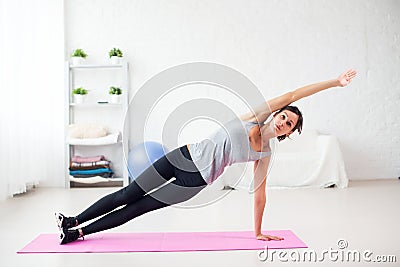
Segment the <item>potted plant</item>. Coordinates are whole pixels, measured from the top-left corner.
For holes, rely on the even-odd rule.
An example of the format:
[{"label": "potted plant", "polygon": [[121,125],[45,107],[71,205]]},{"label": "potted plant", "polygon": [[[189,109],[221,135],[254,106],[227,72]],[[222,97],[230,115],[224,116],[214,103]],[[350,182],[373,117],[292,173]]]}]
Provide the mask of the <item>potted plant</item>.
[{"label": "potted plant", "polygon": [[87,93],[88,95],[88,90],[87,90],[82,87],[81,87],[74,89],[72,92],[74,99],[74,103],[79,104],[83,103],[85,100]]},{"label": "potted plant", "polygon": [[120,64],[120,60],[123,56],[123,54],[121,50],[117,48],[114,48],[109,51],[109,56],[111,60],[111,63],[114,64]]},{"label": "potted plant", "polygon": [[121,100],[122,90],[118,87],[111,86],[109,92],[110,98],[110,103],[112,103],[116,104],[121,102]]},{"label": "potted plant", "polygon": [[82,64],[83,60],[87,57],[87,54],[81,49],[77,49],[72,53],[71,57],[72,61],[72,65],[77,65]]}]

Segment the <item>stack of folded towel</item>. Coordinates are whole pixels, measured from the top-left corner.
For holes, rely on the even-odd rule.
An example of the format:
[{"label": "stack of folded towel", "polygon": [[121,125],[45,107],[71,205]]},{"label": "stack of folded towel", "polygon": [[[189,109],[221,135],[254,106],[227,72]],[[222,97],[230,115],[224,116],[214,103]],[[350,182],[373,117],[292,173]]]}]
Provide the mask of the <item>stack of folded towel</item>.
[{"label": "stack of folded towel", "polygon": [[114,175],[110,167],[110,161],[107,161],[104,156],[100,155],[101,156],[88,157],[74,156],[72,157],[69,170],[70,170],[70,175],[76,178],[88,178],[98,176],[106,178],[110,178]]}]

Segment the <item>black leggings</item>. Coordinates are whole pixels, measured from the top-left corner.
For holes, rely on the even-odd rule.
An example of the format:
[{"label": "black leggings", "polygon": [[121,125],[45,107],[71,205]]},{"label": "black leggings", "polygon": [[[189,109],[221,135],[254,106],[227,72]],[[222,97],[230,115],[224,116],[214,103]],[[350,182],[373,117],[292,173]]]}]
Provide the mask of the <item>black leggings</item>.
[{"label": "black leggings", "polygon": [[[207,185],[193,162],[186,145],[170,152],[161,158],[148,168],[129,185],[116,192],[110,194],[100,199],[76,217],[80,224],[101,216],[105,215],[87,226],[82,228],[84,235],[90,234],[119,226],[145,213],[185,201],[193,197],[201,191]],[[173,177],[177,179],[149,194],[150,191],[160,186]],[[121,206],[125,206],[120,209],[113,210]]]}]

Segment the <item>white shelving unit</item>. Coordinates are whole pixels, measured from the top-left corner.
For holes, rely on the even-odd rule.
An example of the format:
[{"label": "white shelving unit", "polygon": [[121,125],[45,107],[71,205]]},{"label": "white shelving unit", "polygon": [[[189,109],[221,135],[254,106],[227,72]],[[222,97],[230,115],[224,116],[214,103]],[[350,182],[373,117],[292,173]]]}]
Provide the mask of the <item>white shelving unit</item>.
[{"label": "white shelving unit", "polygon": [[[66,146],[65,185],[67,188],[74,187],[123,186],[129,184],[127,167],[125,165],[125,160],[127,156],[128,146],[127,136],[124,136],[124,124],[130,121],[125,119],[128,114],[129,88],[130,88],[129,77],[129,65],[127,62],[117,65],[106,64],[98,65],[71,65],[69,61],[65,63],[66,105]],[[107,160],[111,161],[111,167],[114,173],[113,178],[89,178],[77,179],[69,175],[69,168],[71,159],[74,155],[90,157],[100,155],[104,155]],[[109,129],[110,134],[104,137],[87,139],[69,139],[68,126],[72,124],[94,124],[104,126]],[[72,90],[78,87],[83,87],[89,91],[86,102],[77,104],[73,102]],[[110,86],[119,86],[122,90],[121,102],[116,104],[110,102],[108,93]]]}]

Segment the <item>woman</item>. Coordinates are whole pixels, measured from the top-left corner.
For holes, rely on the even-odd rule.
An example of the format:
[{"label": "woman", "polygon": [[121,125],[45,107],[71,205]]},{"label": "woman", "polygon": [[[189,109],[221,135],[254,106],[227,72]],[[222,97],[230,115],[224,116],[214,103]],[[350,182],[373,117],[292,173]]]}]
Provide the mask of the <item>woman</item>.
[{"label": "woman", "polygon": [[[262,240],[282,240],[283,238],[275,236],[265,235],[261,233],[262,218],[266,200],[266,176],[271,153],[269,142],[272,138],[277,137],[281,141],[297,130],[301,134],[303,120],[301,112],[295,107],[288,105],[302,98],[309,96],[326,89],[339,86],[343,87],[349,84],[356,75],[356,71],[350,70],[342,74],[338,78],[310,85],[300,88],[268,101],[252,112],[229,122],[218,130],[209,138],[199,143],[186,145],[176,149],[161,158],[148,168],[129,185],[100,199],[76,217],[67,217],[59,213],[55,214],[60,232],[60,245],[72,242],[83,236],[115,227],[123,224],[142,214],[188,200],[197,194],[208,185],[213,183],[222,173],[225,167],[240,162],[254,161],[254,216],[255,238]],[[84,227],[78,228],[79,224],[104,216]],[[149,192],[162,185],[173,177],[177,178],[154,192]],[[273,112],[272,118],[268,123],[264,123]]]}]

